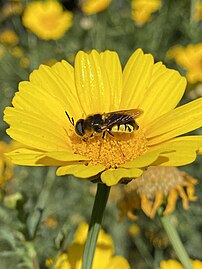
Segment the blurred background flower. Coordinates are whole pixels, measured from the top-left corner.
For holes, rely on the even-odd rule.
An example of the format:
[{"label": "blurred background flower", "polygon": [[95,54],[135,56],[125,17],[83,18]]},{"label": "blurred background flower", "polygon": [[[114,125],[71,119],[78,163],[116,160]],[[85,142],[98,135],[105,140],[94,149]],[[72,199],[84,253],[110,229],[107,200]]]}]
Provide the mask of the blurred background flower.
[{"label": "blurred background flower", "polygon": [[186,71],[186,76],[188,80],[189,83],[193,84],[202,81],[202,43],[197,43],[199,44],[190,44],[185,47],[183,46],[178,45],[168,50],[167,57],[170,59],[174,59],[178,65],[185,69]]},{"label": "blurred background flower", "polygon": [[[99,234],[92,268],[95,269],[114,269],[119,268],[126,269],[130,269],[128,262],[124,257],[114,255],[114,245],[111,237],[101,229]],[[88,225],[85,223],[80,223],[76,231],[74,236],[73,243],[68,246],[67,251],[68,252],[61,254],[56,262],[55,268],[60,269],[81,269],[82,265],[82,256],[85,242],[87,237]]]},{"label": "blurred background flower", "polygon": [[81,0],[80,2],[81,10],[87,15],[95,14],[100,12],[106,9],[110,4],[112,0]]},{"label": "blurred background flower", "polygon": [[[160,268],[158,269],[184,269],[184,268],[177,260],[173,260],[171,259],[169,260],[165,260],[161,261],[160,266]],[[191,263],[192,263],[193,269],[201,269],[202,267],[202,262],[198,260],[192,260]]]},{"label": "blurred background flower", "polygon": [[16,33],[12,30],[4,30],[4,31],[0,33],[0,43],[6,46],[15,46],[19,41],[19,39]]},{"label": "blurred background flower", "polygon": [[194,12],[193,17],[196,21],[201,21],[202,19],[202,1],[200,0],[198,1],[196,1],[195,8]]},{"label": "blurred background flower", "polygon": [[135,22],[136,24],[140,26],[144,24],[152,19],[152,14],[161,8],[161,0],[132,0],[131,2],[132,14],[132,18]]},{"label": "blurred background flower", "polygon": [[40,38],[46,40],[54,39],[55,40],[60,39],[64,34],[72,25],[73,14],[69,11],[63,11],[63,7],[58,1],[54,0],[48,0],[44,1],[34,1],[29,3],[25,8],[22,19],[23,25],[38,36]]},{"label": "blurred background flower", "polygon": [[0,141],[0,188],[4,186],[7,181],[12,178],[13,174],[13,165],[11,161],[5,154],[14,149],[15,147],[16,146],[12,143],[8,144],[2,141]]},{"label": "blurred background flower", "polygon": [[154,218],[157,211],[159,207],[163,205],[165,207],[163,215],[166,215],[174,211],[179,196],[182,200],[184,210],[189,208],[188,203],[190,201],[196,201],[195,190],[195,186],[198,181],[187,174],[181,171],[174,167],[149,167],[140,177],[135,179],[124,188],[124,193],[122,198],[118,203],[118,207],[120,211],[120,216],[121,218],[127,215],[130,219],[136,219],[139,210],[143,210],[146,215],[151,218]]}]

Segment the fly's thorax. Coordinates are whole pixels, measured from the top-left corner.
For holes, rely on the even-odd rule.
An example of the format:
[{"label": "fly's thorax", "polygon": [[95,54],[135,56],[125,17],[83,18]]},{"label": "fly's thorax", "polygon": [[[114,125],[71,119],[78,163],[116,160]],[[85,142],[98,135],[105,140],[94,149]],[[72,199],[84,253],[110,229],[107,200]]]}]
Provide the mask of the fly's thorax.
[{"label": "fly's thorax", "polygon": [[104,123],[104,121],[101,114],[96,114],[94,115],[88,116],[84,121],[84,130],[95,132],[101,133],[102,131],[102,127]]}]

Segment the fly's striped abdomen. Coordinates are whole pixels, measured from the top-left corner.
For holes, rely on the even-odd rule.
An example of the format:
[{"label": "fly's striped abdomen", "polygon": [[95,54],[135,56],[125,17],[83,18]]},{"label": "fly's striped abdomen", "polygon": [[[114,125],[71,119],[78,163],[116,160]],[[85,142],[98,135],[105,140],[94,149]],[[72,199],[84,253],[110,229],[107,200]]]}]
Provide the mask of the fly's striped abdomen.
[{"label": "fly's striped abdomen", "polygon": [[130,124],[119,124],[121,125],[115,124],[117,125],[112,126],[112,128],[108,130],[111,132],[115,132],[128,133],[133,132],[135,130],[135,126]]}]

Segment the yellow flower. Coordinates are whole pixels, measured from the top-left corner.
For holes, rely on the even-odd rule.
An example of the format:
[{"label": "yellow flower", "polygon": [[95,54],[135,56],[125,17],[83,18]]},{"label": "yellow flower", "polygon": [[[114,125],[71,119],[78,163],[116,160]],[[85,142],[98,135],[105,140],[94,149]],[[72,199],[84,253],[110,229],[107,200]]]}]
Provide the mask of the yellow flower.
[{"label": "yellow flower", "polygon": [[131,4],[132,12],[132,18],[136,23],[136,24],[141,26],[142,25],[151,20],[152,16],[152,12],[153,13],[159,9],[160,9],[161,5],[161,0],[132,0]]},{"label": "yellow flower", "polygon": [[4,45],[13,46],[17,44],[19,40],[17,35],[14,31],[10,30],[4,30],[0,35],[0,43],[2,43]]},{"label": "yellow flower", "polygon": [[194,20],[199,21],[201,21],[202,19],[202,1],[200,0],[200,1],[196,3],[195,7],[195,11],[193,16]]},{"label": "yellow flower", "polygon": [[95,14],[104,10],[109,6],[112,0],[82,0],[81,3],[81,8],[84,13],[88,15]]},{"label": "yellow flower", "polygon": [[[101,229],[98,238],[92,269],[114,269],[118,268],[127,269],[131,269],[126,259],[120,256],[114,256],[114,247],[113,243],[112,238]],[[82,256],[85,242],[87,237],[88,225],[85,223],[81,223],[77,229],[74,238],[73,242],[68,248],[67,253],[63,253],[58,259],[56,263],[56,269],[81,269],[82,265]]]},{"label": "yellow flower", "polygon": [[197,180],[191,177],[187,174],[181,171],[174,167],[149,167],[141,176],[129,184],[125,187],[125,191],[123,195],[118,204],[120,211],[120,217],[122,218],[126,215],[132,219],[136,219],[136,209],[142,209],[147,216],[154,219],[156,212],[161,205],[167,203],[163,214],[166,215],[174,211],[178,197],[181,197],[184,209],[189,209],[188,201],[194,201],[197,199],[195,195],[195,190],[194,186],[197,184]]},{"label": "yellow flower", "polygon": [[[158,269],[184,269],[184,268],[178,261],[170,259],[171,260],[165,260],[161,261],[160,266],[160,268]],[[193,260],[191,261],[193,268],[194,269],[201,269],[202,267],[202,262],[198,260]]]},{"label": "yellow flower", "polygon": [[192,84],[197,82],[201,82],[202,80],[202,43],[197,43],[199,44],[191,44],[185,47],[178,45],[170,49],[167,54],[167,58],[175,60],[177,64],[184,68],[187,72],[186,76],[188,80],[188,82]]},{"label": "yellow flower", "polygon": [[2,141],[0,141],[0,187],[1,187],[5,184],[7,180],[11,179],[13,175],[13,165],[11,161],[5,154],[13,149],[13,147],[12,143],[10,144],[8,144]]},{"label": "yellow flower", "polygon": [[30,65],[30,61],[28,57],[22,57],[19,62],[19,63],[22,68],[28,68]]},{"label": "yellow flower", "polygon": [[57,60],[53,58],[50,59],[45,62],[46,65],[51,66],[52,66],[57,63]]},{"label": "yellow flower", "polygon": [[63,11],[61,4],[55,0],[47,0],[45,1],[34,1],[29,3],[25,8],[23,16],[22,21],[25,27],[26,27],[42,39],[47,40],[53,39],[56,40],[61,38],[64,34],[72,25],[72,20],[73,16],[71,12],[67,11]]},{"label": "yellow flower", "polygon": [[131,224],[129,228],[129,234],[134,237],[135,237],[140,234],[140,230],[139,226],[135,224]]},{"label": "yellow flower", "polygon": [[[115,52],[107,51],[100,53],[94,50],[89,54],[82,51],[78,52],[75,59],[75,66],[73,67],[64,60],[50,67],[42,65],[30,75],[30,81],[21,82],[17,93],[12,102],[13,107],[6,107],[4,120],[11,126],[6,132],[14,139],[27,146],[10,153],[10,157],[15,164],[32,166],[60,166],[57,171],[58,176],[70,174],[80,178],[97,179],[110,186],[140,176],[145,168],[149,166],[181,166],[194,161],[198,150],[202,145],[202,136],[180,136],[202,126],[202,97],[180,107],[175,108],[184,93],[186,81],[177,71],[168,69],[160,62],[155,64],[152,55],[143,53],[139,48],[130,58],[122,73],[121,65],[118,56]],[[106,119],[106,113],[113,111],[128,110],[138,108],[144,113],[136,119],[137,130],[124,132],[124,128],[129,126],[123,124],[119,127],[123,131],[110,134],[106,130],[104,139],[102,133],[96,133],[91,137],[79,136],[75,131],[75,123],[77,123],[77,132],[82,131],[80,118],[84,119],[91,114],[102,113]],[[117,125],[111,125],[116,129]]]},{"label": "yellow flower", "polygon": [[47,227],[52,228],[53,228],[57,227],[58,223],[58,221],[56,217],[54,216],[48,216],[44,221],[44,223]]},{"label": "yellow flower", "polygon": [[156,226],[156,228],[149,228],[144,231],[145,236],[150,243],[154,248],[163,249],[167,248],[170,244],[169,240],[166,234],[163,230]]},{"label": "yellow flower", "polygon": [[191,261],[193,268],[194,269],[202,269],[202,261],[198,260],[193,260]]},{"label": "yellow flower", "polygon": [[24,52],[22,48],[18,46],[16,46],[10,49],[11,56],[12,55],[14,57],[18,58],[22,58],[24,54]]},{"label": "yellow flower", "polygon": [[173,260],[171,259],[169,260],[165,260],[161,261],[160,266],[160,268],[158,269],[183,269],[183,267],[177,260]]}]

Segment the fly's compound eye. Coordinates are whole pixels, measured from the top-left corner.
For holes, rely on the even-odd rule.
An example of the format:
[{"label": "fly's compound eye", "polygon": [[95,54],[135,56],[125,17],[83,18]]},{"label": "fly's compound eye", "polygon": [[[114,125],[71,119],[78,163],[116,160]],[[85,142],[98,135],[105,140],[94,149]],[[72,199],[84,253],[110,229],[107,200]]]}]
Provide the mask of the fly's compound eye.
[{"label": "fly's compound eye", "polygon": [[83,136],[85,134],[84,127],[84,119],[80,119],[76,122],[75,129],[76,133],[80,136]]}]

